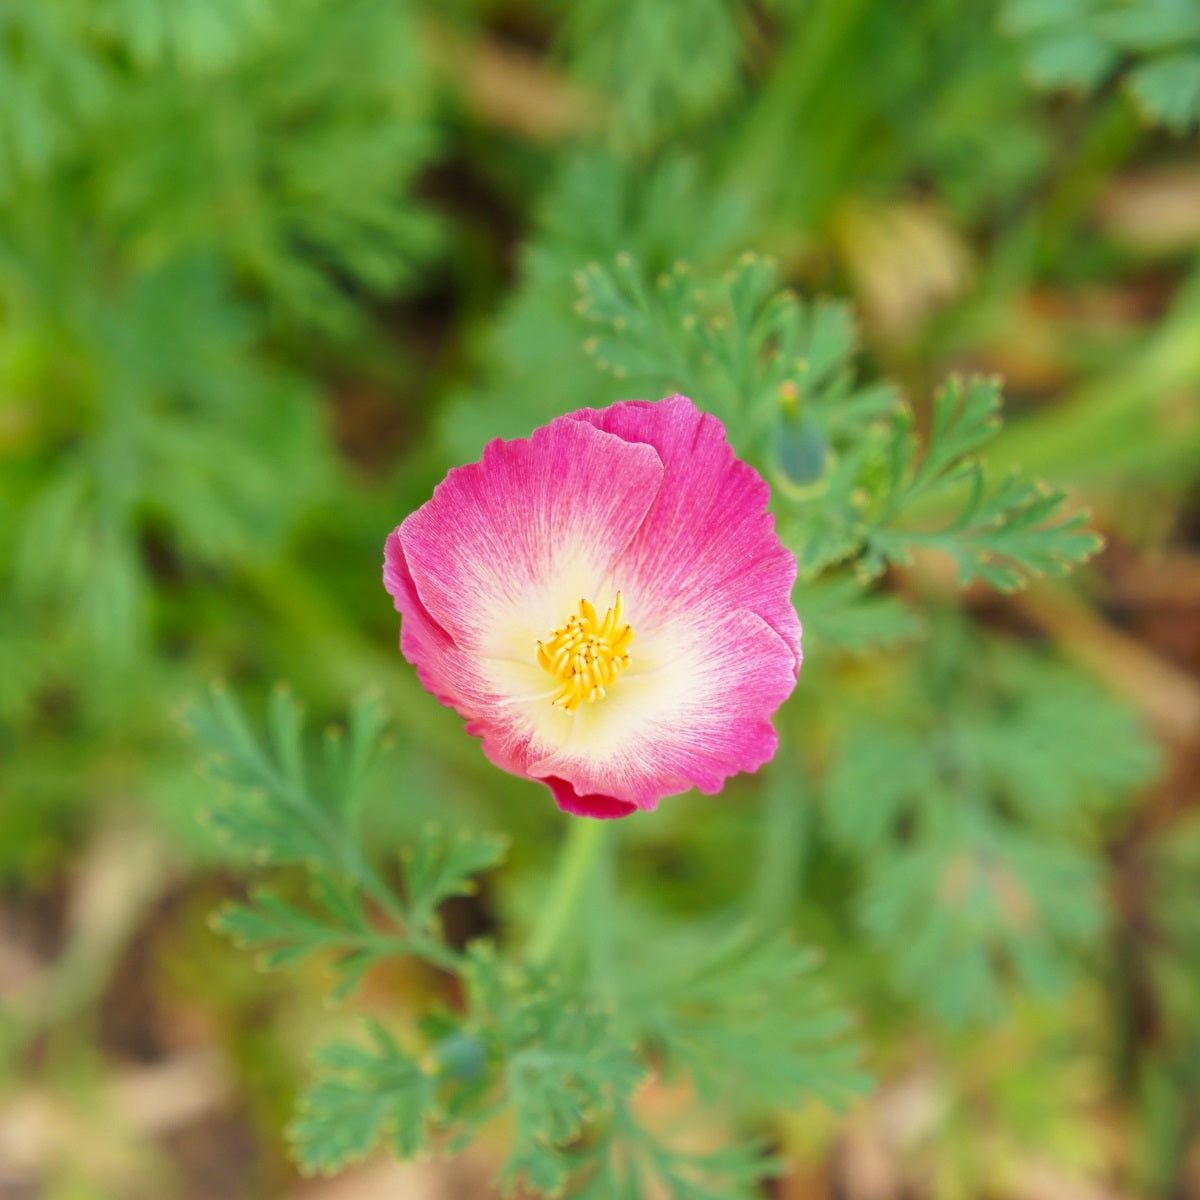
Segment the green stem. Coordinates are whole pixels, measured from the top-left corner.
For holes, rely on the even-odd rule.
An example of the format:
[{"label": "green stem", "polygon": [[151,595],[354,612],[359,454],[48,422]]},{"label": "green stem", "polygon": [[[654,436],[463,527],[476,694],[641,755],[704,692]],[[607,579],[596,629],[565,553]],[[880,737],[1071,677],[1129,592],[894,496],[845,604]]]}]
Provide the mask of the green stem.
[{"label": "green stem", "polygon": [[784,746],[765,781],[757,876],[755,882],[754,911],[765,929],[773,930],[786,924],[796,903],[803,869],[808,820],[808,800],[804,795],[802,762],[797,754]]},{"label": "green stem", "polygon": [[572,816],[548,899],[533,930],[528,949],[528,960],[532,965],[543,966],[552,959],[576,919],[606,839],[606,821]]},{"label": "green stem", "polygon": [[588,926],[589,972],[593,992],[601,1001],[615,1002],[617,989],[616,947],[615,943],[616,917],[616,873],[617,831],[606,828],[600,851],[589,881],[586,896]]},{"label": "green stem", "polygon": [[462,956],[451,947],[411,925],[409,915],[393,889],[389,886],[356,843],[351,840],[347,845],[344,860],[345,867],[367,895],[376,901],[387,916],[403,933],[389,939],[396,948],[396,952],[417,956],[449,972],[456,972],[462,969]]}]

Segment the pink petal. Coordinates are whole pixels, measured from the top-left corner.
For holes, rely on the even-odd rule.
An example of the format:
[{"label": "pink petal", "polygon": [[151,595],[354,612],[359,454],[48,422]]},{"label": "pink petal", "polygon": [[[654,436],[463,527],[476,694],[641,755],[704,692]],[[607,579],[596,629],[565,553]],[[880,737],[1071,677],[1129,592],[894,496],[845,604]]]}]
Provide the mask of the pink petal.
[{"label": "pink petal", "polygon": [[[415,588],[430,615],[460,649],[487,652],[487,637],[496,609],[518,606],[553,584],[566,559],[588,562],[596,589],[633,538],[663,480],[663,463],[650,445],[636,444],[562,417],[523,440],[490,442],[480,462],[451,470],[429,501],[404,521],[397,531]],[[568,615],[565,611],[554,618],[555,625]]]},{"label": "pink petal", "polygon": [[[682,672],[688,688],[668,705],[644,710],[635,691],[640,681],[634,676],[620,680],[621,693],[577,715],[576,721],[624,721],[612,753],[600,756],[583,749],[576,751],[570,743],[527,765],[528,774],[538,778],[568,781],[575,795],[595,805],[597,795],[618,804],[653,810],[662,797],[695,788],[709,795],[719,792],[727,779],[736,773],[754,771],[772,758],[778,743],[770,718],[796,685],[792,654],[786,643],[762,618],[744,609],[728,614],[689,646],[681,646]],[[573,809],[555,789],[560,805]]]},{"label": "pink petal", "polygon": [[487,682],[478,657],[459,649],[446,631],[433,618],[419,597],[404,552],[398,530],[392,532],[385,545],[384,582],[402,619],[401,652],[416,669],[422,685],[443,704],[454,709],[469,722],[467,731],[485,737],[485,752],[496,765],[512,773],[524,774],[525,748],[529,740],[505,723],[483,723],[483,728],[472,728],[482,713],[495,712],[500,698]]},{"label": "pink petal", "polygon": [[565,811],[574,815],[604,819],[612,819],[627,816],[637,811],[637,806],[608,796],[595,794],[579,795],[571,784],[565,780],[551,776],[543,780],[550,788],[559,807]]},{"label": "pink petal", "polygon": [[[794,686],[800,662],[800,626],[789,600],[796,564],[775,535],[765,482],[732,454],[720,423],[680,395],[657,403],[630,402],[560,418],[523,441],[490,443],[480,463],[452,470],[427,503],[388,538],[384,581],[404,619],[401,646],[427,688],[461,714],[491,761],[504,770],[544,781],[564,810],[592,817],[619,817],[692,787],[714,794],[733,773],[755,770],[773,755],[777,742],[770,718]],[[555,681],[534,662],[532,647],[573,611],[580,595],[606,605],[619,587],[635,630],[634,663],[603,699],[568,716],[549,705]]]},{"label": "pink petal", "polygon": [[801,662],[801,629],[790,598],[797,571],[794,557],[780,542],[768,509],[769,487],[753,468],[736,458],[718,418],[700,411],[686,396],[676,395],[657,402],[627,401],[602,410],[580,410],[571,416],[634,443],[653,445],[665,467],[665,478],[643,523],[615,572],[630,598],[631,611],[653,611],[657,618],[684,612],[713,620],[742,607],[758,614],[785,640],[793,655],[796,674]]}]

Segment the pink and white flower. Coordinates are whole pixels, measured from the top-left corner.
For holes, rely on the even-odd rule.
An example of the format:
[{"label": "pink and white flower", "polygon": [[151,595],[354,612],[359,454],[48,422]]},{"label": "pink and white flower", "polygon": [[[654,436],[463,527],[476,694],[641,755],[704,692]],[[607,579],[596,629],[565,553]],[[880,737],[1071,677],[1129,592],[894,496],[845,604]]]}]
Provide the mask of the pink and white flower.
[{"label": "pink and white flower", "polygon": [[797,564],[775,534],[767,484],[729,448],[722,424],[681,395],[655,402],[633,401],[561,416],[523,440],[490,442],[480,462],[452,469],[427,502],[387,537],[383,580],[402,616],[401,649],[427,689],[461,715],[491,761],[503,770],[547,784],[561,808],[582,816],[621,817],[693,787],[714,795],[734,773],[755,770],[772,757],[778,741],[770,718],[794,688],[801,662],[801,627],[790,600]]}]

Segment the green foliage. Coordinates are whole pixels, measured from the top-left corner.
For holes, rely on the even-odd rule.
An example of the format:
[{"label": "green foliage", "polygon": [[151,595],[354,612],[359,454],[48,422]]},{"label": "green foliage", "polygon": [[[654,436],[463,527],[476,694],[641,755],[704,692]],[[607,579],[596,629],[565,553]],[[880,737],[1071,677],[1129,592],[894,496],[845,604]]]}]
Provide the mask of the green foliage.
[{"label": "green foliage", "polygon": [[[862,516],[867,528],[861,568],[869,577],[880,573],[888,563],[908,564],[914,548],[940,549],[954,560],[962,586],[979,579],[1002,591],[1016,591],[1032,577],[1063,575],[1098,551],[1102,540],[1088,527],[1085,513],[1063,514],[1066,493],[1023,478],[1014,470],[996,487],[988,488],[982,466],[975,455],[999,429],[1000,391],[996,380],[975,378],[966,382],[953,378],[935,397],[926,450],[919,457],[911,416],[902,412],[891,432],[874,499],[867,502]],[[950,502],[964,489],[968,496],[950,522],[932,531],[911,528],[911,515]]]},{"label": "green foliage", "polygon": [[738,8],[728,0],[695,0],[689,4],[664,5],[654,0],[634,0],[618,6],[601,0],[576,0],[567,6],[562,34],[570,67],[583,86],[596,89],[608,109],[607,123],[617,144],[646,149],[682,132],[725,105],[736,91],[743,49],[737,21]]},{"label": "green foliage", "polygon": [[470,1019],[503,1065],[501,1082],[507,1104],[511,1106],[515,1126],[513,1146],[505,1167],[505,1179],[513,1185],[523,1180],[538,1193],[560,1193],[578,1163],[570,1148],[587,1128],[610,1117],[619,1097],[627,1100],[643,1074],[629,1041],[621,1036],[612,1016],[579,997],[575,989],[535,971],[506,969],[491,953],[475,953],[469,969]]},{"label": "green foliage", "polygon": [[506,845],[504,839],[472,830],[463,830],[450,840],[434,825],[425,825],[412,848],[404,854],[406,902],[410,920],[417,928],[428,929],[432,927],[438,907],[447,899],[475,894],[477,875],[496,866],[504,856]]},{"label": "green foliage", "polygon": [[393,1153],[402,1158],[412,1158],[426,1147],[425,1121],[434,1099],[435,1082],[377,1023],[371,1026],[372,1044],[369,1048],[347,1043],[333,1043],[321,1049],[316,1060],[321,1074],[301,1100],[299,1113],[289,1132],[300,1167],[308,1173],[331,1172],[366,1155],[385,1137]]},{"label": "green foliage", "polygon": [[682,1151],[632,1121],[626,1111],[618,1111],[614,1136],[600,1147],[590,1176],[576,1195],[582,1200],[640,1200],[654,1188],[675,1200],[757,1200],[761,1195],[764,1181],[781,1172],[778,1162],[765,1155],[761,1144],[744,1143],[705,1153]]},{"label": "green foliage", "polygon": [[[136,171],[114,172],[115,164],[97,163],[102,210],[120,227],[132,227],[147,248],[219,244],[238,269],[302,321],[337,330],[360,319],[345,293],[345,280],[384,296],[409,283],[436,244],[436,222],[406,194],[411,181],[432,150],[425,71],[414,51],[416,34],[401,5],[385,5],[378,0],[331,6],[306,2],[289,6],[287,20],[235,62],[216,88],[209,78],[181,79],[174,95],[157,86],[130,95],[117,134],[145,139],[137,148]],[[184,141],[170,136],[204,95],[205,122]],[[237,236],[217,238],[213,222],[236,219]],[[164,204],[162,180],[174,181],[173,205]]]},{"label": "green foliage", "polygon": [[[637,395],[684,391],[720,414],[740,452],[762,462],[778,488],[781,534],[796,553],[805,579],[837,563],[850,563],[863,581],[875,579],[889,563],[907,563],[916,549],[939,550],[954,559],[962,584],[977,578],[1008,592],[1039,575],[1060,575],[1095,552],[1101,543],[1082,515],[1065,513],[1066,494],[1015,474],[989,485],[978,455],[998,430],[999,388],[991,379],[952,380],[937,394],[923,449],[914,433],[914,418],[889,384],[858,385],[853,374],[854,326],[845,307],[827,303],[805,305],[788,290],[778,290],[774,265],[753,255],[743,255],[736,268],[719,279],[697,278],[681,263],[648,285],[643,268],[625,254],[608,270],[595,263],[578,276],[582,313],[598,330],[585,344],[595,360]],[[862,645],[900,638],[909,626],[893,605],[871,610],[866,627],[850,635]],[[883,622],[877,635],[870,620]]]},{"label": "green foliage", "polygon": [[[905,1194],[961,1195],[1010,1187],[1009,1171],[1070,1130],[1069,1160],[1096,1164],[1113,1128],[1140,1130],[1105,1180],[1132,1193],[1178,1191],[1196,1129],[1198,840],[1167,804],[1130,815],[1120,802],[1152,777],[1154,757],[1130,712],[1078,672],[983,631],[1013,611],[976,588],[959,626],[926,609],[924,551],[940,555],[962,579],[1009,589],[1084,561],[1098,546],[1072,497],[988,465],[991,455],[1089,484],[1088,500],[1122,528],[1120,555],[1191,537],[1191,502],[1174,491],[1188,472],[1200,339],[1193,266],[1181,255],[1146,264],[1096,228],[1158,223],[1185,245],[1188,144],[1149,133],[1108,91],[1118,80],[1151,122],[1185,134],[1200,122],[1198,0],[979,0],[782,0],[576,0],[555,4],[337,0],[0,0],[0,926],[17,940],[13,1009],[44,1008],[45,1052],[28,1053],[23,1020],[3,1022],[0,1090],[106,1103],[99,1062],[124,1067],[121,1024],[137,1025],[138,1046],[174,1043],[161,947],[189,964],[186,1006],[221,1043],[255,1131],[281,1128],[314,990],[364,1012],[365,1031],[321,1046],[290,1134],[301,1167],[327,1173],[377,1150],[405,1157],[507,1139],[507,1185],[598,1200],[761,1200],[782,1156],[822,1155],[823,1125],[782,1117],[811,1098],[841,1106],[867,1088],[856,1038],[831,989],[850,986],[884,1078],[918,1045],[944,1113],[896,1151]],[[620,853],[589,883],[554,952],[535,956],[552,807],[525,783],[496,773],[395,652],[395,617],[377,582],[379,541],[452,464],[574,408],[681,390],[723,418],[740,453],[770,481],[777,527],[798,558],[807,665],[795,700],[777,716],[781,752],[764,775],[622,822]],[[170,901],[126,915],[137,959],[105,982],[86,941],[118,905],[89,903],[113,820],[160,826],[173,862],[220,855],[221,876],[171,874]],[[216,674],[255,694],[282,674],[327,712],[369,680],[403,713],[398,769],[374,772],[385,729],[372,701],[321,742],[284,692],[270,697],[264,735],[221,690],[189,711],[212,768],[198,783],[168,720],[176,698]],[[160,1139],[126,1130],[93,1181],[85,1139],[14,1186],[34,1194],[141,1195],[162,1191]],[[215,924],[275,975],[265,983],[179,916],[233,870],[250,878]],[[808,295],[877,286],[919,313],[901,337],[868,319],[862,340],[848,306]],[[559,94],[560,74],[582,96],[580,125],[561,141],[527,133],[521,112]],[[1022,412],[995,442],[1000,390],[990,379],[935,380],[960,363],[1007,370]],[[949,247],[962,257],[953,307],[923,304]],[[378,965],[411,965],[401,994],[359,985]],[[1072,987],[1049,1036],[1028,1011]],[[200,787],[218,848],[189,830]],[[1028,78],[1096,98],[1048,105]],[[1044,1070],[988,1069],[987,1053]],[[826,962],[788,936],[795,918]],[[486,927],[496,946],[446,934]],[[927,216],[916,234],[889,213]]]},{"label": "green foliage", "polygon": [[63,4],[7,4],[0,13],[0,81],[5,101],[0,107],[0,197],[4,197],[21,177],[46,169],[70,143],[76,128],[105,104],[109,93],[106,67],[69,33],[70,22]]},{"label": "green foliage", "polygon": [[1200,4],[1192,0],[1010,0],[1004,14],[1007,27],[1022,41],[1030,74],[1040,86],[1090,92],[1119,70],[1128,90],[1148,120],[1161,123],[1180,135],[1200,123]]},{"label": "green foliage", "polygon": [[140,66],[149,67],[170,63],[189,73],[208,73],[226,65],[248,45],[270,33],[281,14],[279,0],[217,0],[203,5],[170,3],[166,0],[118,0],[93,16],[91,28],[101,37],[110,39],[127,51]]},{"label": "green foliage", "polygon": [[[21,749],[20,785],[32,799],[29,809],[0,812],[0,841],[42,823],[48,853],[92,794],[80,779],[91,772],[135,781],[180,767],[167,713],[196,662],[206,674],[275,654],[284,637],[276,620],[265,637],[245,636],[284,589],[261,582],[280,568],[302,526],[325,505],[337,469],[313,354],[334,339],[368,338],[367,296],[391,296],[410,285],[440,244],[440,223],[411,190],[437,144],[429,119],[432,87],[409,3],[231,0],[177,4],[161,0],[12,0],[0,7],[0,584],[6,598],[0,657],[22,644],[20,669],[5,672],[0,704]],[[94,742],[104,753],[63,756],[63,733],[79,748]]]},{"label": "green foliage", "polygon": [[[11,585],[16,602],[36,613],[35,620],[85,658],[118,664],[143,651],[153,580],[141,545],[148,527],[158,529],[188,560],[244,561],[271,545],[293,523],[307,489],[318,487],[328,472],[309,390],[298,378],[251,353],[253,326],[248,313],[230,298],[225,280],[212,270],[191,263],[147,274],[114,298],[97,295],[74,296],[76,307],[55,305],[55,292],[13,305],[10,345],[21,337],[39,357],[50,338],[71,349],[70,366],[51,360],[36,365],[34,379],[22,379],[32,404],[58,402],[24,452],[3,468],[16,487],[35,477],[12,531]],[[266,435],[274,439],[275,454],[264,462],[253,448]],[[37,472],[52,458],[58,469],[47,477]]]},{"label": "green foliage", "polygon": [[[499,312],[479,360],[488,383],[454,397],[442,425],[442,436],[452,459],[473,458],[490,436],[519,436],[569,407],[613,402],[611,383],[597,374],[579,350],[585,334],[574,309],[577,295],[574,279],[581,265],[593,259],[608,260],[623,250],[636,252],[649,269],[664,270],[685,254],[693,261],[708,263],[731,253],[744,233],[749,213],[744,199],[733,190],[711,192],[698,159],[678,152],[662,153],[650,165],[634,169],[592,149],[566,156],[538,208],[538,233],[522,248],[520,283]],[[531,380],[553,381],[553,386],[531,386]]]},{"label": "green foliage", "polygon": [[998,641],[986,642],[944,622],[893,698],[872,697],[868,707],[835,740],[822,795],[828,837],[860,867],[859,919],[888,961],[894,983],[903,993],[945,1020],[956,1023],[997,1016],[1011,982],[1034,993],[1061,991],[1082,951],[1094,945],[1104,922],[1103,869],[1096,820],[1103,806],[1152,778],[1157,765],[1155,751],[1127,710],[1075,672]]},{"label": "green foliage", "polygon": [[[292,316],[325,328],[344,329],[359,318],[343,287],[346,281],[386,294],[405,284],[436,244],[436,223],[405,192],[434,145],[427,119],[429,85],[407,5],[364,0],[331,6],[310,0],[288,5],[286,21],[274,0],[224,0],[220,3],[172,5],[158,0],[124,0],[99,12],[67,0],[45,5],[23,1],[5,9],[8,34],[0,43],[17,83],[16,104],[6,106],[10,166],[0,170],[0,200],[6,213],[29,212],[36,196],[36,218],[46,220],[53,206],[66,206],[65,224],[77,240],[118,247],[127,264],[139,268],[188,257],[217,256],[227,270],[249,278]],[[65,174],[75,181],[70,189],[58,186]]]},{"label": "green foliage", "polygon": [[363,908],[343,892],[337,892],[327,880],[317,886],[311,908],[301,909],[265,889],[253,894],[252,904],[227,907],[213,923],[240,946],[260,951],[258,961],[263,969],[272,970],[291,965],[316,952],[335,950],[338,956],[335,965],[343,977],[337,994],[353,989],[367,968],[390,956],[408,950],[407,942],[378,931]]},{"label": "green foliage", "polygon": [[[780,389],[804,372],[814,393],[828,385],[853,347],[853,332],[846,309],[821,304],[806,310],[790,292],[778,290],[774,263],[752,254],[743,255],[734,269],[719,277],[698,277],[680,260],[648,282],[648,267],[628,253],[618,254],[611,269],[595,262],[576,276],[580,312],[594,330],[584,347],[600,367],[620,379],[634,394],[661,395],[674,391],[697,392],[703,380],[705,403],[731,427],[738,442],[754,444],[778,418]],[[833,417],[844,425],[888,409],[894,398],[890,391],[876,389]]]},{"label": "green foliage", "polygon": [[755,935],[743,928],[701,929],[690,936],[677,935],[652,957],[641,955],[620,1001],[659,1052],[666,1070],[691,1078],[703,1096],[717,1100],[730,1085],[753,1097],[756,1105],[790,1108],[813,1095],[840,1109],[865,1089],[868,1081],[858,1066],[856,1045],[845,1037],[849,1027],[846,1016],[834,1007],[816,977],[816,955],[793,944],[788,937]]},{"label": "green foliage", "polygon": [[[246,905],[229,907],[217,918],[217,926],[243,945],[260,952],[260,963],[268,969],[289,965],[318,951],[332,951],[340,980],[334,993],[340,998],[354,989],[368,969],[391,956],[411,954],[442,966],[454,965],[457,956],[439,940],[437,909],[450,896],[465,894],[475,873],[493,867],[503,854],[504,842],[490,836],[464,833],[450,842],[433,828],[425,829],[406,858],[402,897],[389,887],[362,847],[361,805],[371,769],[379,753],[384,722],[377,701],[366,698],[352,712],[346,734],[333,727],[326,732],[320,765],[310,764],[303,739],[303,715],[288,691],[276,687],[268,707],[267,740],[260,743],[226,691],[214,688],[206,703],[193,705],[188,715],[191,728],[210,750],[210,772],[227,788],[209,813],[209,820],[234,851],[274,865],[297,864],[308,867],[312,881],[311,906],[301,909],[273,892],[261,891]],[[380,906],[389,926],[381,930],[371,909]]]},{"label": "green foliage", "polygon": [[6,7],[8,34],[0,44],[10,56],[18,102],[7,107],[11,168],[0,174],[0,194],[15,210],[29,202],[31,190],[68,171],[80,181],[73,191],[42,193],[41,203],[67,203],[101,239],[118,240],[134,264],[159,264],[165,258],[215,252],[308,320],[329,325],[355,318],[340,284],[344,277],[383,292],[409,280],[413,264],[433,246],[431,218],[403,194],[432,147],[426,70],[415,50],[415,29],[406,6],[361,0],[331,7],[307,0],[289,6],[285,21],[275,0],[222,0],[221,4],[171,5],[158,0],[123,0],[98,12],[66,0],[44,5],[22,1]]},{"label": "green foliage", "polygon": [[967,19],[958,0],[911,0],[903,5],[837,0],[782,1],[757,37],[748,21],[752,85],[734,135],[717,147],[716,178],[728,177],[754,195],[760,228],[770,229],[773,244],[791,250],[813,237],[827,250],[848,205],[862,198],[932,192],[956,216],[968,222],[1006,213],[1048,169],[1053,143],[1018,70],[1016,47],[996,34],[999,0],[976,0]]},{"label": "green foliage", "polygon": [[299,1162],[306,1170],[328,1172],[364,1155],[384,1138],[397,1156],[410,1157],[424,1148],[430,1131],[457,1149],[503,1110],[511,1111],[513,1139],[501,1182],[508,1188],[524,1187],[540,1195],[570,1194],[582,1197],[641,1197],[653,1180],[674,1200],[708,1200],[756,1196],[756,1184],[776,1166],[756,1142],[700,1154],[679,1149],[641,1123],[632,1098],[645,1075],[628,1034],[621,1032],[615,1017],[580,999],[576,986],[540,972],[504,966],[489,948],[480,946],[471,951],[464,969],[469,1001],[466,1014],[436,1022],[431,1044],[418,1062],[375,1024],[370,1047],[338,1043],[318,1054],[318,1077],[303,1097],[291,1134]]},{"label": "green foliage", "polygon": [[185,715],[193,734],[202,740],[209,752],[209,770],[224,787],[208,818],[238,851],[273,864],[296,863],[319,867],[344,868],[355,852],[349,847],[357,825],[364,784],[380,749],[384,718],[375,698],[364,699],[353,712],[346,735],[334,728],[326,730],[320,771],[309,764],[303,739],[303,714],[288,689],[278,685],[272,692],[267,715],[267,738],[260,742],[227,690],[215,686],[204,701],[195,702]]},{"label": "green foliage", "polygon": [[865,591],[858,580],[847,574],[835,574],[827,577],[799,583],[792,594],[797,611],[803,613],[805,641],[846,653],[864,654],[909,642],[918,637],[924,628],[921,618],[900,597],[875,591]]},{"label": "green foliage", "polygon": [[[495,866],[504,849],[501,840],[471,832],[450,838],[427,826],[404,854],[402,875],[391,882],[363,853],[361,811],[365,785],[380,748],[382,721],[378,705],[366,700],[353,711],[345,735],[330,730],[318,759],[304,741],[302,713],[286,691],[276,688],[268,706],[265,738],[258,737],[228,694],[219,689],[190,710],[190,725],[207,749],[211,772],[226,788],[211,815],[220,831],[265,864],[306,866],[312,896],[302,905],[269,890],[218,915],[217,927],[258,954],[264,968],[283,969],[315,954],[329,958],[336,974],[335,999],[347,998],[370,967],[389,958],[417,957],[457,977],[466,997],[464,1008],[427,1017],[408,1050],[376,1022],[367,1045],[339,1041],[322,1049],[290,1133],[298,1162],[308,1171],[331,1172],[385,1142],[402,1158],[421,1152],[430,1136],[459,1149],[502,1112],[510,1113],[514,1135],[502,1177],[508,1185],[555,1196],[571,1185],[579,1195],[638,1195],[645,1179],[659,1179],[678,1200],[744,1193],[773,1166],[757,1147],[699,1155],[681,1152],[642,1126],[634,1095],[654,1064],[692,1085],[707,1103],[728,1108],[738,1096],[745,1112],[816,1098],[841,1106],[866,1086],[846,1020],[813,978],[815,959],[783,937],[754,937],[744,929],[670,936],[671,953],[648,959],[640,941],[620,947],[613,978],[625,981],[604,1004],[591,972],[529,965],[479,942],[462,951],[446,942],[436,914],[443,901],[471,890],[476,875]],[[620,920],[608,904],[598,916],[618,929]]]}]

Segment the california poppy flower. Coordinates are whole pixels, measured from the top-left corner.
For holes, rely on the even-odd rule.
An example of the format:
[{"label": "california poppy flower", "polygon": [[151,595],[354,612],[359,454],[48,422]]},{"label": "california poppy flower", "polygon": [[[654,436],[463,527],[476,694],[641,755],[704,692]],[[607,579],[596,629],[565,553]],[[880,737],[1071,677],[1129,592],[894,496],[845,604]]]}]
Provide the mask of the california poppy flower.
[{"label": "california poppy flower", "polygon": [[429,691],[460,714],[496,767],[548,785],[560,807],[581,816],[620,817],[693,787],[713,795],[733,773],[755,770],[772,757],[778,741],[770,718],[794,688],[801,662],[801,627],[790,600],[797,564],[775,534],[767,484],[729,447],[722,424],[681,395],[655,402],[633,401],[561,416],[524,439],[489,443],[480,462],[453,469],[421,508],[407,517],[387,539],[383,579],[402,617],[401,649]]}]

